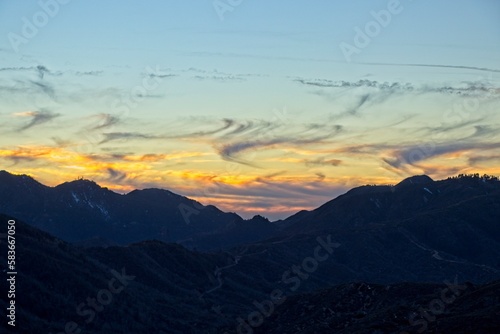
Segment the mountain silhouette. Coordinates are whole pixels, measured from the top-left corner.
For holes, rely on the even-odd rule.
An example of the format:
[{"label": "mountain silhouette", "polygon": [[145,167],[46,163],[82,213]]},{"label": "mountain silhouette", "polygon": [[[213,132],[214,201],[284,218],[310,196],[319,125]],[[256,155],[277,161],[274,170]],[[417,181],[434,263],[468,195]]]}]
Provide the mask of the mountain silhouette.
[{"label": "mountain silhouette", "polygon": [[[500,182],[494,177],[467,174],[436,182],[425,176],[410,177],[396,185],[357,187],[313,210],[299,212],[282,221],[270,222],[260,215],[246,221],[233,213],[225,213],[210,205],[206,206],[166,190],[154,189],[137,190],[122,196],[87,180],[68,182],[55,187],[47,187],[27,176],[0,172],[0,221],[5,225],[9,219],[16,219],[16,226],[19,291],[30,291],[18,295],[20,332],[60,332],[72,320],[84,331],[95,333],[129,332],[190,333],[248,332],[248,317],[267,305],[274,291],[280,291],[282,296],[262,325],[249,328],[256,333],[330,333],[415,332],[420,328],[409,322],[410,316],[438,297],[450,281],[466,287],[460,296],[432,321],[427,321],[426,327],[433,332],[473,332],[475,327],[487,332],[498,328],[500,263]],[[84,317],[76,312],[77,307],[106,288],[113,277],[122,277],[126,274],[133,278],[123,292],[113,296],[113,302],[91,316],[88,308]],[[187,224],[178,208],[182,203],[198,210]],[[7,245],[1,240],[0,261],[6,263]],[[7,307],[6,296],[1,296],[0,307]],[[211,249],[210,253],[195,251],[193,247]],[[2,280],[0,288],[7,292],[7,282]],[[423,327],[421,314],[416,320]]]},{"label": "mountain silhouette", "polygon": [[226,213],[211,205],[205,206],[196,201],[162,189],[153,189],[135,190],[124,195],[116,193],[100,186],[95,182],[83,179],[64,183],[54,187],[44,186],[27,175],[15,175],[0,170],[0,212],[18,217],[26,222],[68,242],[77,242],[81,245],[93,245],[100,242],[104,244],[126,244],[139,241],[155,239],[167,242],[177,242],[192,248],[226,248],[242,242],[249,242],[262,239],[273,234],[276,227],[268,221],[260,219],[246,220],[234,213]]}]

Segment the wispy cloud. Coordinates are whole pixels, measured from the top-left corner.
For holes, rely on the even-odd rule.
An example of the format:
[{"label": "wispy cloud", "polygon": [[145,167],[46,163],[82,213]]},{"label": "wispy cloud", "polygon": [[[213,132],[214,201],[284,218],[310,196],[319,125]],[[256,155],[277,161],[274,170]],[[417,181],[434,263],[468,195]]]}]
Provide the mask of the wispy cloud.
[{"label": "wispy cloud", "polygon": [[60,116],[60,114],[52,112],[47,110],[41,110],[39,111],[32,111],[16,113],[15,112],[14,116],[19,117],[25,117],[30,118],[29,122],[23,126],[19,128],[19,131],[23,131],[31,128],[48,122]]},{"label": "wispy cloud", "polygon": [[272,219],[289,215],[301,210],[314,208],[345,192],[351,185],[340,179],[330,179],[320,172],[305,176],[286,175],[285,171],[247,179],[237,184],[228,183],[215,175],[196,180],[197,184],[203,184],[207,192],[201,193],[194,188],[190,189],[179,188],[178,192],[198,200],[203,203],[208,203],[216,205],[223,210],[236,211],[247,217],[257,214],[261,214]]},{"label": "wispy cloud", "polygon": [[74,71],[73,73],[77,76],[99,76],[103,74],[104,72],[101,70],[94,70],[90,71]]},{"label": "wispy cloud", "polygon": [[124,172],[120,171],[110,167],[106,169],[109,175],[108,177],[108,181],[113,182],[122,182],[125,178],[126,180],[127,174]]},{"label": "wispy cloud", "polygon": [[40,79],[44,79],[46,75],[55,76],[61,76],[64,74],[73,74],[76,76],[98,76],[103,74],[103,70],[93,70],[85,71],[75,70],[55,71],[51,70],[43,65],[39,65],[35,66],[24,66],[4,67],[0,67],[0,72],[33,72],[37,74]]},{"label": "wispy cloud", "polygon": [[92,127],[91,126],[91,130],[98,130],[111,127],[112,126],[116,125],[121,122],[120,116],[116,116],[111,114],[103,114],[105,113],[101,114],[95,115],[98,120],[97,124]]},{"label": "wispy cloud", "polygon": [[46,74],[55,75],[60,75],[63,73],[61,72],[53,72],[51,71],[46,67],[42,65],[36,65],[38,66],[33,66],[25,67],[21,66],[15,67],[4,67],[0,68],[0,71],[9,71],[16,72],[23,71],[21,72],[28,71],[32,71],[36,72],[39,77],[39,79],[43,79]]},{"label": "wispy cloud", "polygon": [[500,162],[500,154],[494,154],[490,155],[475,155],[471,156],[468,160],[470,165],[474,166],[478,165],[482,163]]},{"label": "wispy cloud", "polygon": [[174,74],[169,74],[171,73],[166,74],[150,73],[146,74],[151,78],[162,78],[160,79],[176,77],[178,75]]},{"label": "wispy cloud", "polygon": [[104,139],[99,143],[101,144],[117,140],[123,140],[142,139],[140,140],[149,139],[158,139],[162,138],[162,136],[146,134],[135,132],[112,132],[110,133],[104,133]]},{"label": "wispy cloud", "polygon": [[30,80],[29,83],[39,90],[44,93],[50,97],[54,99],[55,97],[55,91],[52,85],[46,82],[38,81],[34,81]]},{"label": "wispy cloud", "polygon": [[333,167],[339,166],[342,162],[342,160],[336,159],[332,159],[321,157],[323,158],[309,159],[304,159],[303,162],[304,162],[306,166],[335,166]]},{"label": "wispy cloud", "polygon": [[40,80],[37,81],[33,80],[23,80],[15,79],[6,84],[0,83],[0,96],[2,95],[6,97],[12,97],[12,95],[33,99],[33,95],[43,94],[54,100],[56,99],[56,91],[52,84],[46,81]]},{"label": "wispy cloud", "polygon": [[408,83],[404,83],[392,82],[393,83],[373,81],[365,79],[353,82],[345,81],[336,81],[321,79],[310,79],[298,78],[293,80],[304,85],[312,86],[324,88],[357,88],[364,87],[375,88],[383,90],[391,90],[412,91],[414,88],[412,84]]},{"label": "wispy cloud", "polygon": [[478,118],[467,120],[462,121],[457,123],[449,124],[443,124],[438,126],[430,127],[424,127],[418,130],[420,131],[424,131],[428,134],[440,134],[455,130],[461,129],[475,125],[479,122],[483,121],[485,117],[480,117],[482,118]]},{"label": "wispy cloud", "polygon": [[375,89],[382,92],[388,92],[393,94],[398,93],[432,93],[453,94],[467,96],[473,94],[491,94],[498,95],[498,87],[494,87],[486,81],[472,81],[462,82],[453,86],[449,85],[421,85],[417,86],[411,83],[395,82],[382,82],[364,79],[352,82],[348,81],[336,81],[321,79],[311,79],[297,78],[293,80],[303,85],[324,88],[338,88],[349,89],[362,88]]},{"label": "wispy cloud", "polygon": [[391,157],[383,159],[386,163],[395,168],[399,169],[409,165],[414,165],[420,162],[439,156],[452,153],[458,153],[473,150],[486,150],[497,149],[500,147],[500,143],[464,142],[453,142],[440,144],[422,145],[415,145],[406,147],[392,151]]},{"label": "wispy cloud", "polygon": [[297,130],[292,134],[289,132],[279,133],[269,136],[263,136],[259,139],[248,137],[241,138],[228,143],[224,142],[216,143],[215,146],[219,154],[223,159],[250,165],[256,166],[256,164],[241,158],[240,155],[241,153],[263,149],[267,149],[279,147],[301,146],[319,143],[326,140],[331,140],[342,131],[342,127],[338,125],[327,125],[309,124],[306,128]]},{"label": "wispy cloud", "polygon": [[378,63],[368,62],[364,62],[362,63],[357,63],[360,64],[370,65],[389,66],[396,66],[417,67],[421,67],[440,68],[463,69],[478,71],[493,72],[495,72],[500,73],[500,69],[487,68],[483,67],[468,66],[456,65],[431,64],[405,63]]}]

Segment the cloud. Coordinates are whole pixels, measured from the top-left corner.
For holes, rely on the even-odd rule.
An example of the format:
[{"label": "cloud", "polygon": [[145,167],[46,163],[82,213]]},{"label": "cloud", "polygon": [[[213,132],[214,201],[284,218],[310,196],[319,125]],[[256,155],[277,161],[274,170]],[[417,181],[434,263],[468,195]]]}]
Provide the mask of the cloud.
[{"label": "cloud", "polygon": [[91,71],[74,71],[73,73],[77,76],[99,76],[103,74],[103,71],[101,70],[95,70]]},{"label": "cloud", "polygon": [[57,146],[61,148],[70,146],[73,143],[69,140],[67,140],[62,138],[58,136],[54,136],[50,139],[53,140]]},{"label": "cloud", "polygon": [[165,78],[169,78],[177,76],[176,74],[161,74],[151,73],[146,74],[151,78],[161,78],[161,79]]},{"label": "cloud", "polygon": [[478,81],[473,82],[467,81],[469,82],[463,82],[458,85],[454,86],[434,86],[426,85],[422,86],[415,91],[418,93],[436,93],[462,96],[467,97],[473,96],[494,97],[499,94],[498,89],[492,86],[486,82]]},{"label": "cloud", "polygon": [[[270,177],[258,177],[239,184],[229,184],[217,181],[217,178],[205,181],[197,180],[198,187],[190,189],[179,189],[178,192],[204,203],[209,203],[227,211],[235,211],[247,218],[259,213],[272,219],[282,218],[302,210],[310,210],[345,192],[353,186],[340,179],[330,179],[321,173],[308,176],[287,176],[282,172]],[[200,182],[204,187],[205,191],[198,191]]]},{"label": "cloud", "polygon": [[167,158],[168,156],[165,154],[145,154],[140,157],[140,161],[154,162],[163,160]]},{"label": "cloud", "polygon": [[434,157],[452,153],[458,153],[471,150],[488,150],[500,148],[500,143],[485,143],[463,142],[454,142],[452,143],[437,144],[429,143],[431,144],[410,146],[400,149],[394,150],[389,158],[384,158],[383,161],[393,167],[398,169],[403,168],[408,165],[415,165],[420,162],[427,160]]},{"label": "cloud", "polygon": [[396,82],[382,82],[364,79],[352,82],[348,81],[336,81],[321,79],[311,79],[297,78],[293,80],[303,85],[317,87],[325,89],[326,88],[361,89],[362,88],[376,90],[382,92],[388,92],[385,94],[408,93],[433,93],[450,94],[466,96],[483,94],[499,95],[498,87],[494,87],[486,81],[466,81],[454,86],[446,85],[424,85],[416,86],[410,83]]},{"label": "cloud", "polygon": [[370,96],[370,94],[363,94],[359,99],[355,106],[346,111],[345,114],[350,115],[357,115],[360,108],[369,100]]},{"label": "cloud", "polygon": [[45,74],[47,73],[51,73],[45,66],[39,65],[36,68],[36,69],[38,72],[39,78],[42,79],[43,79]]},{"label": "cloud", "polygon": [[280,146],[284,147],[295,146],[302,146],[321,142],[332,138],[342,131],[342,127],[338,125],[331,125],[309,124],[304,125],[302,129],[296,129],[292,132],[280,134],[266,134],[247,136],[229,143],[222,142],[215,145],[220,156],[225,160],[237,162],[253,166],[257,166],[255,164],[238,157],[241,153],[263,149],[274,148]]},{"label": "cloud", "polygon": [[230,82],[239,81],[245,81],[245,79],[241,77],[232,75],[204,75],[206,76],[199,75],[192,77],[199,80],[211,80],[221,82],[227,82],[232,81]]},{"label": "cloud", "polygon": [[318,158],[316,159],[304,159],[303,162],[304,162],[306,166],[339,166],[342,162],[342,160],[336,159]]},{"label": "cloud", "polygon": [[15,67],[4,67],[0,68],[0,71],[11,71],[15,72],[22,71],[32,71],[36,72],[39,77],[39,79],[43,79],[46,74],[57,76],[62,75],[62,72],[55,72],[51,71],[46,67],[42,65],[36,65],[38,66],[21,67],[23,66]]},{"label": "cloud", "polygon": [[325,88],[359,88],[363,87],[374,88],[382,90],[389,90],[393,91],[397,90],[404,91],[410,91],[414,90],[413,84],[407,83],[401,83],[395,82],[391,83],[387,82],[381,82],[363,79],[359,80],[355,82],[343,81],[336,81],[320,79],[309,79],[298,78],[293,81],[300,83],[304,85]]},{"label": "cloud", "polygon": [[468,140],[477,139],[482,139],[486,138],[491,137],[495,138],[498,134],[500,130],[497,126],[485,125],[478,125],[474,126],[474,133],[467,137]]},{"label": "cloud", "polygon": [[48,83],[39,81],[35,81],[29,80],[28,82],[37,89],[41,91],[50,97],[54,99],[55,97],[55,91],[53,87],[53,86]]},{"label": "cloud", "polygon": [[32,162],[36,160],[36,158],[35,157],[25,156],[19,156],[14,154],[9,156],[4,156],[2,157],[13,162],[13,165],[15,165],[26,162]]},{"label": "cloud", "polygon": [[360,64],[368,65],[391,66],[396,66],[417,67],[421,67],[440,68],[463,69],[479,71],[493,72],[500,73],[499,69],[486,68],[482,67],[469,66],[453,65],[431,64],[405,63],[376,63],[364,62],[362,63],[357,63]]},{"label": "cloud", "polygon": [[66,73],[73,74],[77,76],[99,76],[104,72],[100,70],[80,71],[76,70],[60,71],[55,71],[49,70],[46,66],[42,65],[38,65],[36,66],[32,66],[24,67],[26,66],[8,67],[0,67],[0,71],[17,72],[27,72],[31,71],[36,73],[40,80],[45,78],[46,75],[55,76],[60,76]]},{"label": "cloud", "polygon": [[318,176],[318,180],[321,181],[323,181],[326,177],[326,175],[322,173],[318,172],[314,174]]},{"label": "cloud", "polygon": [[15,79],[10,81],[8,85],[4,85],[0,84],[0,94],[11,98],[11,95],[18,95],[22,96],[27,99],[32,99],[34,95],[40,94],[41,93],[47,95],[52,99],[55,100],[55,90],[52,85],[47,82],[38,81],[30,80],[21,80]]},{"label": "cloud", "polygon": [[423,130],[427,132],[425,133],[431,134],[435,134],[444,133],[455,130],[464,128],[465,127],[473,125],[484,120],[484,117],[480,118],[478,118],[447,125],[445,124],[435,127],[426,127],[418,130]]},{"label": "cloud", "polygon": [[54,148],[44,147],[19,147],[16,149],[9,149],[11,150],[0,149],[0,158],[6,159],[12,161],[16,164],[24,162],[32,162],[36,160],[41,160],[45,159],[50,156],[53,151],[54,153]]},{"label": "cloud", "polygon": [[478,155],[472,156],[468,158],[468,161],[470,165],[475,166],[482,163],[496,162],[500,162],[500,154],[495,154],[493,155]]},{"label": "cloud", "polygon": [[31,111],[27,112],[15,113],[14,116],[21,117],[30,117],[31,119],[28,123],[23,126],[19,128],[19,131],[23,131],[47,122],[51,121],[56,118],[60,116],[60,114],[45,110],[41,110],[39,111]]},{"label": "cloud", "polygon": [[[172,135],[171,138],[186,138],[201,137],[214,135],[224,131],[235,125],[236,121],[232,119],[224,118],[222,121],[223,124],[217,128],[212,130],[204,130],[192,132],[181,134]],[[201,122],[205,123],[208,121],[205,119],[200,119],[192,118],[188,120],[189,125],[192,127],[194,122]],[[185,128],[185,126],[181,126],[181,128]]]},{"label": "cloud", "polygon": [[[171,129],[165,137],[175,139],[201,139],[217,141],[225,141],[252,136],[254,137],[269,133],[282,125],[280,120],[273,122],[255,119],[247,120],[240,120],[231,118],[215,119],[207,117],[189,117],[191,118],[181,120],[176,124],[172,124]],[[191,129],[203,128],[199,130],[183,133],[178,133],[180,129]]]},{"label": "cloud", "polygon": [[2,67],[1,66],[0,71],[27,71],[35,69],[35,67]]},{"label": "cloud", "polygon": [[97,130],[107,128],[115,125],[121,122],[120,118],[117,116],[111,114],[107,114],[103,113],[96,116],[99,120],[99,123],[91,128],[91,130]]},{"label": "cloud", "polygon": [[114,132],[110,133],[104,133],[104,139],[99,143],[101,144],[106,143],[112,141],[120,140],[141,139],[157,139],[162,138],[161,136],[145,134],[134,132]]},{"label": "cloud", "polygon": [[119,171],[113,168],[107,168],[108,176],[107,180],[111,182],[120,182],[127,178],[127,174],[124,172]]},{"label": "cloud", "polygon": [[263,75],[255,74],[228,73],[217,70],[205,70],[191,67],[189,69],[181,71],[182,72],[196,74],[191,77],[198,80],[211,80],[219,82],[231,82],[246,81],[248,77],[259,77]]}]

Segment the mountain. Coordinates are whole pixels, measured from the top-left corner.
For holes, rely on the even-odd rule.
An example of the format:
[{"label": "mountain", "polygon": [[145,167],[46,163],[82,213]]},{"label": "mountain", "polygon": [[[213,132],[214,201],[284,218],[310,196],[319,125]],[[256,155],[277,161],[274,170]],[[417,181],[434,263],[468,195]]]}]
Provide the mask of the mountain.
[{"label": "mountain", "polygon": [[[44,186],[29,177],[0,173],[1,210],[7,209],[33,219],[28,225],[16,219],[16,245],[18,268],[18,316],[21,332],[61,332],[73,320],[83,332],[102,333],[151,332],[164,333],[305,332],[384,333],[415,332],[418,327],[409,323],[409,316],[441,295],[445,281],[467,287],[462,295],[426,326],[434,332],[474,332],[473,327],[486,331],[499,327],[492,313],[498,314],[498,281],[500,277],[500,183],[496,178],[474,175],[435,181],[425,176],[409,178],[394,186],[366,186],[355,188],[314,210],[301,212],[274,224],[259,215],[248,221],[218,223],[235,215],[222,213],[214,207],[197,207],[191,224],[178,225],[173,212],[179,204],[194,205],[193,201],[164,190],[152,189],[136,191],[125,195],[116,194],[89,181],[79,180],[52,188]],[[181,237],[194,236],[188,242],[206,247],[219,243],[235,247],[206,254],[155,238],[161,233],[160,225],[177,226]],[[33,224],[69,233],[71,228],[64,229],[65,218],[87,236],[73,245],[41,231]],[[140,238],[158,239],[134,241],[129,229],[113,222],[141,218],[141,213],[149,218],[140,221],[154,235],[139,234]],[[0,238],[0,262],[6,263],[6,243]],[[9,217],[0,214],[0,222],[5,230]],[[6,294],[0,294],[0,307],[7,307]],[[121,280],[127,283],[122,292],[115,284]],[[213,217],[224,217],[212,220],[204,218],[205,209]],[[7,280],[2,280],[0,290],[7,291]],[[421,317],[411,320],[422,327]],[[104,303],[90,307],[96,298]],[[170,219],[159,220],[165,212]]]},{"label": "mountain", "polygon": [[49,187],[42,185],[27,175],[15,175],[0,170],[0,212],[18,217],[26,222],[68,242],[77,242],[81,245],[95,245],[97,240],[105,241],[106,244],[126,244],[146,240],[155,239],[167,242],[177,242],[193,248],[208,249],[229,247],[239,243],[260,240],[274,234],[276,229],[274,225],[257,217],[250,220],[244,220],[235,213],[226,213],[211,205],[205,206],[198,202],[171,192],[167,190],[153,189],[135,190],[123,196],[88,180],[78,180],[64,183],[55,187]]},{"label": "mountain", "polygon": [[[415,176],[404,180],[394,186],[363,186],[355,188],[312,211],[301,212],[279,223],[290,233],[308,232],[347,227],[351,228],[373,226],[384,224],[386,225],[392,221],[410,219],[432,212],[445,211],[452,207],[468,206],[470,202],[478,201],[482,203],[495,198],[500,191],[500,182],[496,179],[492,179],[480,177],[469,177],[451,178],[440,181],[434,181],[426,176]],[[471,211],[479,218],[485,218],[480,209]],[[494,209],[499,208],[495,204]]]},{"label": "mountain", "polygon": [[226,249],[235,254],[245,253],[245,262],[251,270],[259,270],[259,278],[271,282],[283,279],[283,269],[299,263],[318,246],[317,237],[328,238],[340,245],[335,251],[298,290],[305,292],[331,285],[355,281],[389,284],[404,281],[437,283],[447,278],[457,276],[460,280],[483,284],[500,276],[500,183],[497,179],[475,175],[435,181],[426,176],[411,177],[394,186],[364,186],[355,188],[312,211],[302,211],[282,221],[273,223],[258,215],[247,222],[234,213],[225,213],[210,205],[206,206],[166,190],[154,189],[136,190],[124,195],[118,194],[87,180],[68,182],[53,188],[44,186],[27,176],[16,176],[0,171],[0,212],[15,216],[55,236],[83,247],[121,245],[148,240],[179,243],[191,249],[206,250]]},{"label": "mountain", "polygon": [[[500,278],[500,182],[494,178],[474,176],[463,176],[440,181],[433,181],[427,178],[417,178],[426,182],[414,182],[412,177],[395,186],[365,186],[356,188],[312,211],[303,211],[277,224],[281,226],[281,231],[272,238],[233,249],[255,255],[244,258],[246,264],[252,263],[256,269],[260,267],[259,280],[274,282],[283,289],[292,293],[313,291],[327,286],[360,281],[381,284],[391,284],[401,282],[422,282],[441,283],[446,279],[457,278],[460,282],[469,281],[475,284],[483,284]],[[316,250],[319,244],[318,238],[336,245],[327,259],[323,261],[316,260]]]},{"label": "mountain", "polygon": [[[15,219],[16,261],[16,296],[17,312],[16,333],[59,333],[65,331],[65,326],[75,326],[83,333],[142,333],[146,332],[175,334],[196,333],[220,333],[217,328],[230,325],[239,312],[247,312],[246,298],[261,298],[263,293],[249,291],[246,287],[253,285],[252,277],[236,273],[232,281],[224,282],[224,288],[219,290],[220,272],[235,265],[235,257],[229,253],[207,254],[190,251],[177,244],[168,244],[158,241],[145,241],[127,246],[113,246],[105,248],[81,248],[65,242],[26,224],[16,218],[0,214],[1,229],[6,231],[7,221]],[[8,305],[7,295],[8,287],[6,279],[1,279],[0,289],[5,292],[0,295],[0,307],[6,309]],[[4,235],[0,242],[0,263],[7,263],[7,244]],[[8,328],[6,321],[2,321],[0,328]],[[221,312],[228,312],[228,316],[221,316]],[[268,288],[265,282],[259,286]]]},{"label": "mountain", "polygon": [[[0,214],[3,227],[11,219],[16,220],[16,331],[22,333],[57,333],[80,330],[84,333],[141,333],[145,332],[182,334],[199,333],[399,333],[404,330],[413,333],[425,325],[431,332],[446,333],[494,332],[499,329],[500,281],[480,285],[461,281],[454,277],[442,284],[408,282],[384,285],[360,282],[331,285],[316,277],[303,280],[302,285],[320,286],[305,293],[292,293],[290,287],[265,274],[273,268],[279,271],[292,269],[283,266],[291,261],[274,254],[263,253],[241,252],[207,254],[190,251],[179,245],[153,241],[146,241],[125,246],[112,246],[105,248],[81,248],[65,242],[26,224],[15,218]],[[3,236],[0,243],[0,262],[6,263],[7,245]],[[299,239],[295,241],[304,257],[311,249]],[[0,307],[8,308],[7,293],[0,295]],[[0,289],[8,292],[7,280],[0,280]],[[439,304],[435,300],[445,300],[444,307],[430,313]],[[11,330],[4,321],[0,326],[5,330]],[[309,271],[311,277],[317,273]]]},{"label": "mountain", "polygon": [[401,333],[497,333],[500,328],[500,280],[488,284],[476,286],[470,283],[458,283],[451,280],[445,284],[403,283],[388,285],[367,284],[362,282],[345,284],[307,294],[303,294],[290,297],[272,313],[261,326],[254,328],[254,333],[278,334],[285,333],[324,334],[336,333],[344,334],[385,333],[401,334]]}]

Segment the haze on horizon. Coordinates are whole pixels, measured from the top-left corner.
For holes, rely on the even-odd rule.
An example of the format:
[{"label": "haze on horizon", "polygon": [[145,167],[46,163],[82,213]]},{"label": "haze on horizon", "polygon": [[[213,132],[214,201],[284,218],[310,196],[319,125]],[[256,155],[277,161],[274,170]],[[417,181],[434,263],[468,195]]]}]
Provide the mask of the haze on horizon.
[{"label": "haze on horizon", "polygon": [[203,0],[194,5],[184,1],[81,1],[43,0],[0,3],[0,169],[30,175],[49,186],[83,177],[119,192],[152,187],[163,188],[247,217],[258,213],[274,219],[317,206],[350,188],[364,184],[393,184],[411,175],[426,174],[437,180],[461,173],[500,174],[500,2],[484,0],[435,1],[425,0],[330,2],[243,0]]}]

